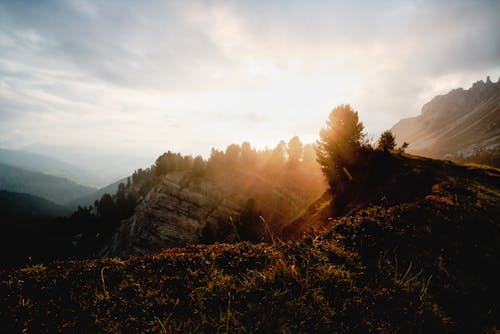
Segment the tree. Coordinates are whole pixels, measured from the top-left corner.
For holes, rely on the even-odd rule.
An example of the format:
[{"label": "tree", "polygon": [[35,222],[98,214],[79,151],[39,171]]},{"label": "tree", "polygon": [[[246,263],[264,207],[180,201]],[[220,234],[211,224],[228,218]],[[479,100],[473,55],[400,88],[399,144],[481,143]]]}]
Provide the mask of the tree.
[{"label": "tree", "polygon": [[233,167],[239,163],[241,154],[241,147],[236,144],[232,144],[228,146],[227,147],[225,152],[226,162],[227,163]]},{"label": "tree", "polygon": [[271,156],[271,160],[272,164],[279,165],[283,164],[285,162],[286,144],[282,139],[273,150]]},{"label": "tree", "polygon": [[192,167],[192,175],[196,177],[203,177],[205,174],[206,168],[205,163],[202,157],[202,156],[197,155],[194,159]]},{"label": "tree", "polygon": [[155,170],[157,175],[159,176],[164,175],[171,172],[176,170],[177,168],[176,162],[176,158],[175,154],[170,151],[166,152],[157,158],[157,159],[155,163]]},{"label": "tree", "polygon": [[400,154],[405,152],[406,148],[407,149],[409,145],[409,143],[405,142],[398,148],[398,153],[400,153]]},{"label": "tree", "polygon": [[287,149],[288,157],[288,161],[290,166],[297,166],[301,160],[303,155],[303,145],[298,136],[294,136],[288,143]]},{"label": "tree", "polygon": [[385,130],[381,135],[378,141],[377,149],[382,151],[387,152],[391,151],[395,149],[396,145],[395,137],[394,136],[390,130]]},{"label": "tree", "polygon": [[364,145],[366,136],[364,132],[364,126],[359,120],[357,112],[352,109],[350,105],[339,105],[332,110],[326,123],[326,127],[320,131],[320,138],[316,143],[316,148],[317,160],[321,167],[323,174],[327,177],[330,187],[334,188],[338,183],[351,178],[348,168],[357,158],[357,154]]},{"label": "tree", "polygon": [[303,164],[307,166],[313,166],[315,163],[316,165],[316,159],[315,146],[312,144],[305,144],[303,150]]},{"label": "tree", "polygon": [[241,146],[241,160],[245,168],[254,168],[257,162],[257,153],[255,149],[250,146],[252,145],[248,142],[243,142]]}]

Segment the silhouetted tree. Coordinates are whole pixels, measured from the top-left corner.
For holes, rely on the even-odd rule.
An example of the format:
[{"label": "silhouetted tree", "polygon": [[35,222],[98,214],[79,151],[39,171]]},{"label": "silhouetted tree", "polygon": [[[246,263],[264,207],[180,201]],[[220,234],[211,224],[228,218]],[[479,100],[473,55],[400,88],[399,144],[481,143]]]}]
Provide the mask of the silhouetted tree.
[{"label": "silhouetted tree", "polygon": [[316,163],[316,154],[315,150],[314,145],[310,144],[306,144],[305,146],[304,144],[303,155],[303,161],[304,165],[309,166],[310,166]]},{"label": "silhouetted tree", "polygon": [[164,175],[177,169],[176,159],[175,154],[170,151],[167,152],[158,157],[155,163],[155,171],[157,175]]},{"label": "silhouetted tree", "polygon": [[409,145],[409,143],[405,142],[398,148],[398,153],[404,153],[408,147]]},{"label": "silhouetted tree", "polygon": [[283,164],[285,161],[286,145],[285,141],[281,140],[273,150],[272,153],[271,159],[273,164],[278,164],[276,165]]},{"label": "silhouetted tree", "polygon": [[303,155],[303,145],[298,136],[293,136],[288,143],[287,149],[288,157],[288,161],[290,166],[297,166],[301,160]]},{"label": "silhouetted tree", "polygon": [[240,146],[236,144],[230,144],[226,149],[225,154],[226,162],[229,166],[233,168],[238,164],[240,160],[241,150]]},{"label": "silhouetted tree", "polygon": [[358,113],[352,109],[350,105],[340,105],[332,110],[326,123],[326,127],[320,131],[320,138],[316,144],[317,160],[321,167],[323,173],[327,178],[332,189],[338,182],[352,178],[348,170],[348,166],[354,162],[357,154],[365,143],[366,136],[363,131],[364,128],[358,117]]},{"label": "silhouetted tree", "polygon": [[383,131],[378,141],[377,148],[379,150],[381,150],[385,152],[391,151],[395,149],[396,145],[395,137],[394,136],[390,130]]},{"label": "silhouetted tree", "polygon": [[205,175],[206,168],[205,163],[202,157],[200,156],[196,156],[193,162],[192,171],[192,175],[196,177],[201,177]]},{"label": "silhouetted tree", "polygon": [[257,162],[257,155],[256,150],[252,148],[250,143],[248,142],[243,142],[241,146],[241,161],[245,167],[246,168],[254,168]]}]

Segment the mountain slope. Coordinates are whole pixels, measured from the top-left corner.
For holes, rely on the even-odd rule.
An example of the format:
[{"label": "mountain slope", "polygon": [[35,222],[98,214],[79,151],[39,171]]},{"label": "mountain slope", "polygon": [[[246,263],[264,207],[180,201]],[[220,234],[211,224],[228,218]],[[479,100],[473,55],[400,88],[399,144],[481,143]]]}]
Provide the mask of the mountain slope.
[{"label": "mountain slope", "polygon": [[84,185],[101,185],[104,180],[97,175],[77,166],[54,158],[39,154],[20,150],[12,150],[0,148],[0,163],[3,164],[21,168],[27,170],[62,177]]},{"label": "mountain slope", "polygon": [[71,213],[68,209],[43,198],[27,194],[10,192],[0,190],[0,268],[13,266],[22,263],[30,263],[31,259],[36,260],[46,259],[49,255],[53,257],[58,255],[61,256],[61,250],[68,251],[62,245],[70,246],[71,238],[62,235],[64,232],[64,227],[52,223],[54,218]]},{"label": "mountain slope", "polygon": [[126,184],[127,178],[123,178],[119,180],[88,194],[77,198],[67,203],[66,202],[66,206],[70,208],[75,209],[79,206],[88,206],[93,205],[95,201],[100,199],[104,194],[115,194],[117,191],[120,183]]},{"label": "mountain slope", "polygon": [[[221,242],[233,242],[239,240],[246,240],[252,229],[245,224],[254,225],[254,230],[264,230],[264,224],[269,230],[263,235],[257,232],[258,240],[270,240],[273,233],[279,235],[282,224],[286,223],[299,214],[310,202],[305,191],[298,193],[282,184],[266,178],[256,173],[248,173],[240,176],[238,182],[245,178],[244,185],[229,181],[236,176],[227,176],[225,183],[208,176],[199,178],[190,176],[188,172],[174,172],[161,177],[137,207],[133,216],[123,221],[117,231],[105,244],[100,254],[106,256],[119,256],[140,255],[159,251],[163,248],[180,247],[193,244]],[[242,217],[249,207],[251,202],[253,218],[250,222],[243,223]],[[283,178],[289,175],[284,171]],[[281,209],[286,207],[286,213]]]},{"label": "mountain slope", "polygon": [[45,198],[59,204],[64,204],[70,201],[95,191],[95,189],[81,185],[67,179],[37,172],[33,172],[4,164],[0,164],[0,189],[13,192],[26,193]]},{"label": "mountain slope", "polygon": [[[500,259],[500,169],[479,167],[407,155],[388,155],[381,152],[373,152],[365,158],[365,162],[372,169],[367,177],[352,188],[349,184],[345,193],[338,194],[334,191],[323,196],[300,218],[290,225],[289,237],[298,237],[311,229],[328,231],[323,237],[337,240],[347,250],[357,252],[370,275],[392,274],[397,284],[414,287],[431,295],[445,317],[450,323],[466,332],[478,332],[481,328],[478,324],[488,324],[489,328],[500,321],[500,309],[498,305],[500,276],[491,270]],[[348,213],[336,219],[331,216],[338,211],[338,203],[347,203],[343,211]]]},{"label": "mountain slope", "polygon": [[411,118],[404,119],[395,124],[391,130],[399,143],[410,142],[408,152],[421,155],[438,158],[458,159],[471,156],[485,150],[500,153],[500,80],[494,84],[488,77],[487,82],[477,81],[469,90],[455,89],[447,94],[436,97],[423,106],[421,115]]},{"label": "mountain slope", "polygon": [[[409,156],[394,156],[376,152],[364,159],[375,171],[364,182],[373,188],[368,192],[349,192],[348,213],[338,218],[321,214],[329,205],[317,205],[308,211],[326,228],[325,232],[292,242],[254,245],[246,243],[204,245],[164,250],[160,253],[121,260],[109,259],[61,262],[0,272],[0,329],[8,332],[25,330],[36,332],[72,331],[93,332],[216,332],[293,332],[420,333],[492,332],[500,321],[498,275],[494,269],[500,261],[500,170],[492,168],[480,168]],[[322,200],[340,199],[334,192],[329,199],[327,195]]]},{"label": "mountain slope", "polygon": [[9,224],[17,223],[32,222],[33,220],[46,221],[51,219],[68,213],[67,209],[50,201],[40,197],[22,193],[17,193],[0,190],[0,220],[2,224],[11,223]]}]

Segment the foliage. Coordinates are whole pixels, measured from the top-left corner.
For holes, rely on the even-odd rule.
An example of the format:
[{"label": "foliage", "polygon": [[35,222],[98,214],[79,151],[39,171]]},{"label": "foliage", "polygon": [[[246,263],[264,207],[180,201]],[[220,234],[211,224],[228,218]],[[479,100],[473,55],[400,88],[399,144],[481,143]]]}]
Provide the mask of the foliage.
[{"label": "foliage", "polygon": [[366,136],[363,131],[363,124],[359,121],[357,112],[352,109],[350,105],[340,105],[332,110],[326,123],[326,127],[320,131],[320,138],[316,144],[317,159],[325,176],[328,180],[330,187],[333,188],[346,180],[351,178],[348,172],[349,167],[355,164],[357,160],[358,154],[365,143]]},{"label": "foliage", "polygon": [[0,273],[0,295],[1,315],[0,330],[6,332],[104,332],[108,333],[151,332],[277,332],[289,333],[302,332],[380,332],[409,331],[442,332],[446,327],[428,302],[422,302],[412,291],[393,285],[367,285],[363,268],[356,255],[337,246],[332,240],[308,238],[300,243],[278,243],[273,246],[262,244],[254,245],[246,243],[199,246],[166,250],[158,254],[124,260],[108,259],[67,262]]},{"label": "foliage", "polygon": [[[225,196],[230,196],[232,200],[238,199],[240,208],[238,217],[231,217],[241,239],[254,242],[269,241],[271,235],[280,236],[285,225],[324,192],[325,187],[319,166],[314,159],[314,151],[311,145],[303,145],[298,137],[290,138],[288,146],[285,141],[280,141],[274,149],[257,150],[247,142],[229,145],[225,151],[213,149],[209,158],[206,162],[206,172],[204,180],[217,188]],[[232,223],[227,221],[227,228],[220,231],[215,227],[208,227],[204,231],[204,240],[221,240],[225,231],[233,231]],[[262,217],[271,231],[266,231],[267,227],[262,221]]]},{"label": "foliage", "polygon": [[400,154],[405,152],[409,145],[409,143],[407,142],[403,142],[403,143],[398,149],[398,153],[400,153]]},{"label": "foliage", "polygon": [[298,165],[302,158],[304,149],[303,145],[298,136],[293,136],[288,143],[287,147],[288,159],[289,165],[293,167]]},{"label": "foliage", "polygon": [[470,163],[474,163],[478,164],[487,165],[499,168],[500,166],[500,148],[487,149],[478,147],[470,155],[466,156],[462,154],[458,154],[457,156],[453,157],[453,159],[459,162]]},{"label": "foliage", "polygon": [[[338,219],[316,212],[315,216],[331,227],[323,233],[308,235],[298,241],[276,242],[269,244],[240,243],[190,246],[185,248],[167,249],[157,254],[125,259],[102,259],[58,262],[0,271],[0,332],[106,332],[110,333],[149,332],[294,332],[463,333],[493,332],[500,316],[498,301],[498,274],[494,269],[499,262],[500,170],[458,165],[448,162],[362,150],[360,169],[371,170],[370,174],[352,173],[361,180],[350,183],[350,213]],[[225,153],[214,150],[212,158],[207,161],[207,177],[227,177],[218,164],[226,165]],[[127,197],[119,194],[102,199],[96,206],[100,216],[112,215],[112,207]],[[262,215],[255,200],[247,200],[240,222],[254,222]],[[228,181],[239,180],[246,167],[239,156],[231,158],[236,178]],[[272,173],[290,169],[281,167],[275,170],[257,157],[256,168],[262,167],[262,175],[278,176]],[[94,215],[89,208],[80,208],[72,218],[85,220]],[[121,185],[119,192],[126,194],[139,184]],[[265,157],[272,157],[274,150],[267,150]],[[242,183],[237,189],[246,189]]]},{"label": "foliage", "polygon": [[379,150],[381,150],[385,152],[393,151],[395,149],[396,145],[395,137],[394,136],[390,130],[385,130],[387,131],[382,132],[378,141],[377,148]]}]

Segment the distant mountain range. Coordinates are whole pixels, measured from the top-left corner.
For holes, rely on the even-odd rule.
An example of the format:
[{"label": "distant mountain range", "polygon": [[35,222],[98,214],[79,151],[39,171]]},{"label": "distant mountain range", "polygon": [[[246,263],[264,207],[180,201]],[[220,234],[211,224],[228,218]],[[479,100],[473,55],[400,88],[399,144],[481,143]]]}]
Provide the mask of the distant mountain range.
[{"label": "distant mountain range", "polygon": [[84,186],[65,178],[32,171],[0,163],[0,190],[4,190],[12,192],[25,193],[45,198],[58,204],[63,205],[76,199],[94,192],[98,188]]},{"label": "distant mountain range", "polygon": [[0,148],[0,163],[16,167],[22,168],[26,170],[43,173],[66,178],[80,184],[90,186],[98,186],[106,183],[106,180],[92,172],[74,165],[52,157],[27,151],[19,150],[13,150]]},{"label": "distant mountain range", "polygon": [[42,197],[71,209],[76,209],[78,205],[85,206],[92,205],[94,201],[101,198],[105,193],[112,194],[116,193],[119,183],[126,182],[126,177],[100,188],[94,186],[104,183],[104,179],[85,169],[52,157],[27,151],[4,149],[0,148],[0,190],[29,194]]},{"label": "distant mountain range", "polygon": [[459,88],[444,95],[437,96],[423,106],[421,114],[415,117],[403,119],[393,126],[392,131],[398,143],[408,142],[410,145],[407,151],[414,154],[437,158],[463,161],[485,153],[495,156],[500,156],[500,80],[495,83],[488,77],[486,81],[478,81],[470,88],[466,90]]},{"label": "distant mountain range", "polygon": [[66,202],[66,207],[75,209],[79,206],[88,206],[93,205],[95,201],[99,199],[105,194],[110,194],[112,195],[116,193],[118,189],[120,183],[126,183],[128,178],[123,178],[115,182],[86,195],[77,198],[67,203]]}]

